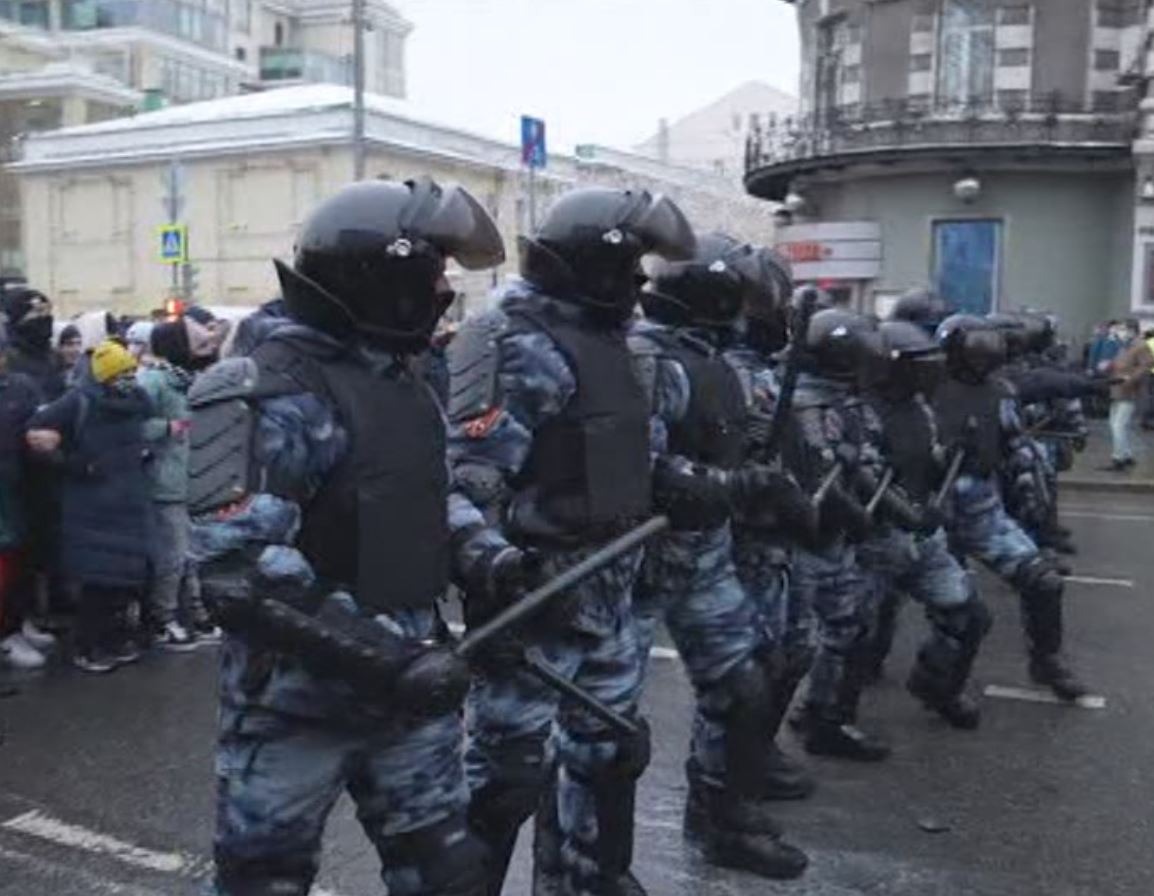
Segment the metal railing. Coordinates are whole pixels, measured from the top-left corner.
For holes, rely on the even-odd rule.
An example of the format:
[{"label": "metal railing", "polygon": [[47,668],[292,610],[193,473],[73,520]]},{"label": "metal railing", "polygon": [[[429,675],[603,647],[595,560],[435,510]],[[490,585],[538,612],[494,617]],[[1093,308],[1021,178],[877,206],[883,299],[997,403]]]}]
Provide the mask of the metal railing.
[{"label": "metal railing", "polygon": [[1137,121],[1137,95],[1133,90],[1107,94],[1114,99],[1109,105],[1101,95],[1095,102],[1054,93],[1016,95],[1012,98],[971,100],[964,102],[935,103],[913,100],[897,100],[824,112],[814,116],[768,120],[768,126],[753,125],[746,138],[745,163],[746,172],[784,162],[849,153],[941,146],[969,145],[1127,144],[1132,141]]}]

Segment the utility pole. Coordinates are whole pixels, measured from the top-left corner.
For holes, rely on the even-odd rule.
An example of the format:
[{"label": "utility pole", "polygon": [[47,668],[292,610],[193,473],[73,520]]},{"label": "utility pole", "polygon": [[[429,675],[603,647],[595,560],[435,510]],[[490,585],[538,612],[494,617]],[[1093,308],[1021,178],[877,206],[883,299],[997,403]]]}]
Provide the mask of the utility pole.
[{"label": "utility pole", "polygon": [[354,91],[353,118],[353,160],[354,180],[359,181],[363,179],[365,174],[365,100],[364,96],[365,84],[365,14],[366,0],[352,0],[352,15],[354,34],[353,69]]}]

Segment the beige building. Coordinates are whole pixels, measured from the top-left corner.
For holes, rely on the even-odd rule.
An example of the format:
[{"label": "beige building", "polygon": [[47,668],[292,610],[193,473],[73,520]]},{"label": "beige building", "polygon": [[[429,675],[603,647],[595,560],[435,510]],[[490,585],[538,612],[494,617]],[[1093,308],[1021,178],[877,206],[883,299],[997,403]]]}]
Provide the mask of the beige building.
[{"label": "beige building", "polygon": [[[185,213],[198,300],[210,303],[255,304],[277,294],[270,258],[290,256],[296,228],[314,203],[351,179],[351,90],[337,86],[309,85],[171,108],[124,119],[33,135],[24,142],[22,160],[10,167],[21,184],[28,276],[68,313],[103,307],[142,312],[157,305],[170,292],[170,268],[159,261],[158,228],[165,220],[163,183],[174,161],[179,160],[186,198]],[[518,233],[527,226],[526,192],[518,145],[418,117],[404,102],[380,96],[368,97],[368,175],[400,179],[426,173],[441,181],[462,183],[492,210],[513,257]],[[745,195],[734,179],[670,165],[629,153],[586,145],[577,156],[552,155],[537,184],[541,207],[562,190],[588,182],[630,185],[668,193],[680,201],[700,229],[722,228],[751,240],[772,241],[772,207]],[[453,274],[471,304],[484,299],[496,274]]]},{"label": "beige building", "polygon": [[752,81],[741,85],[717,100],[671,123],[662,120],[655,135],[635,147],[636,152],[670,163],[709,170],[715,173],[737,177],[742,176],[746,137],[750,131],[783,123],[798,115],[798,98],[762,82]]},{"label": "beige building", "polygon": [[[0,163],[16,157],[20,138],[31,133],[93,122],[168,105],[212,99],[267,87],[314,82],[352,84],[350,3],[339,0],[12,0],[0,0]],[[373,92],[402,98],[405,92],[405,42],[412,26],[391,6],[381,0],[366,0],[366,86]],[[0,275],[25,269],[16,183],[0,173]]]}]

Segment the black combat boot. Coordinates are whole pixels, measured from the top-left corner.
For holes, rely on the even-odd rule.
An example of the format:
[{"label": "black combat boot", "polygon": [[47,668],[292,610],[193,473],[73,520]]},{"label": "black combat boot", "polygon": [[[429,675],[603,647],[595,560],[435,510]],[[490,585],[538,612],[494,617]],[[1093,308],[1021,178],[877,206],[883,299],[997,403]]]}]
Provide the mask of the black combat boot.
[{"label": "black combat boot", "polygon": [[1045,579],[1040,579],[1035,587],[1023,590],[1021,596],[1022,619],[1029,647],[1029,675],[1034,682],[1047,687],[1061,700],[1073,702],[1089,693],[1088,688],[1066,664],[1061,655],[1063,636],[1063,598],[1061,581],[1051,576]]},{"label": "black combat boot", "polygon": [[768,800],[801,800],[812,796],[817,787],[816,781],[805,765],[784,752],[775,742],[771,741],[767,750],[761,795]]},{"label": "black combat boot", "polygon": [[685,835],[699,844],[708,862],[717,866],[745,870],[770,879],[792,879],[801,875],[809,864],[805,853],[781,839],[782,831],[766,812],[764,804],[709,783],[697,776],[691,776],[685,815]]},{"label": "black combat boot", "polygon": [[868,734],[855,726],[855,721],[870,653],[870,642],[864,635],[832,671],[836,675],[836,692],[833,706],[814,703],[812,691],[806,713],[804,747],[810,754],[857,761],[874,762],[888,758],[892,749],[882,738]]},{"label": "black combat boot", "polygon": [[776,742],[780,729],[792,703],[798,686],[807,673],[812,661],[812,650],[804,647],[783,651],[778,662],[768,661],[767,665],[771,670],[769,685],[770,704],[767,719],[768,748],[764,758],[763,788],[760,795],[769,800],[793,800],[809,798],[817,788],[816,780],[804,765],[784,752]]},{"label": "black combat boot", "polygon": [[932,635],[920,649],[913,669],[907,681],[907,689],[930,710],[937,713],[956,729],[973,730],[980,725],[980,710],[977,703],[964,692],[981,643],[992,625],[992,617],[984,603],[976,594],[962,605],[946,608],[929,608],[927,618],[932,627]]},{"label": "black combat boot", "polygon": [[907,688],[912,695],[923,703],[926,708],[936,713],[953,727],[962,730],[975,730],[980,726],[981,712],[978,702],[964,692],[953,695],[943,695],[921,676],[915,668],[907,682]]}]

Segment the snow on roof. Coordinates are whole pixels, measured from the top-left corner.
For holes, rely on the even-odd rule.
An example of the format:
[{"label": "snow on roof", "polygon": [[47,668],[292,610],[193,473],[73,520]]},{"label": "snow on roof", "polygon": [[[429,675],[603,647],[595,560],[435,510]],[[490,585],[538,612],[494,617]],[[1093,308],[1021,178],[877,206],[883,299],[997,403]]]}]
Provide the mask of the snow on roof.
[{"label": "snow on roof", "polygon": [[[353,88],[329,84],[308,84],[272,89],[219,99],[172,106],[159,110],[50,132],[50,136],[69,137],[122,132],[146,129],[280,116],[307,111],[351,107],[354,94]],[[491,134],[476,133],[422,114],[407,101],[376,94],[365,93],[366,111],[393,116],[512,146],[510,141]]]}]

